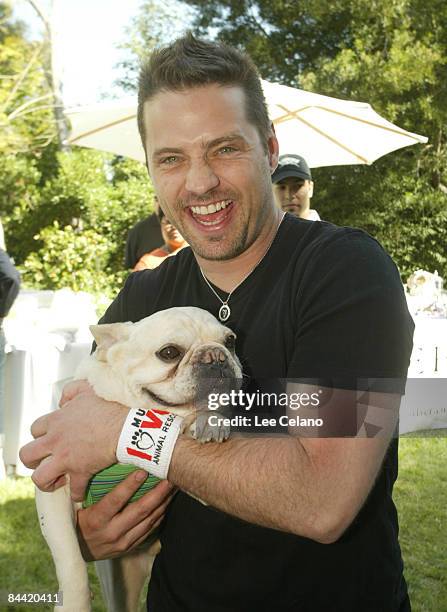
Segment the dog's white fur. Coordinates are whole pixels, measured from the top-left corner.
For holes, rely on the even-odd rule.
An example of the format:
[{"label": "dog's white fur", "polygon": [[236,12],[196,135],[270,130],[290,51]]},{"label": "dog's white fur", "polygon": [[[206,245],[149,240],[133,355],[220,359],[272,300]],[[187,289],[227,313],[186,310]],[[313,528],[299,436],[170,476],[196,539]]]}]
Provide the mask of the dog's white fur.
[{"label": "dog's white fur", "polygon": [[[191,306],[161,311],[136,323],[121,323],[92,326],[91,330],[97,343],[97,350],[79,365],[75,378],[88,380],[98,396],[134,408],[156,408],[167,409],[186,418],[185,423],[192,426],[196,414],[194,408],[208,367],[215,364],[226,369],[222,376],[235,381],[242,376],[239,362],[232,348],[228,349],[225,344],[234,334],[206,311]],[[55,609],[66,612],[88,612],[91,608],[86,564],[82,557],[76,533],[76,513],[81,504],[72,503],[68,484],[52,493],[47,493],[36,490],[36,502],[41,528],[53,555],[60,589],[63,593],[63,606]],[[101,561],[96,563],[109,612],[133,612],[137,611],[140,594],[151,568],[151,550],[147,546],[117,559]],[[205,425],[201,430],[201,440],[223,440],[229,433],[218,429],[212,430]],[[181,356],[175,361],[163,361],[159,352],[168,346],[178,347]]]}]

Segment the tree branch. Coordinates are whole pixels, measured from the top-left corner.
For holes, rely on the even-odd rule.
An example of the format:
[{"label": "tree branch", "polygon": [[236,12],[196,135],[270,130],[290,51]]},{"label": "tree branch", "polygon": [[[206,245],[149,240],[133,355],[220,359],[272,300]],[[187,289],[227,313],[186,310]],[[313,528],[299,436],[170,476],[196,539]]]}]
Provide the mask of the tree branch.
[{"label": "tree branch", "polygon": [[41,43],[35,50],[29,62],[22,72],[19,76],[16,82],[8,96],[2,108],[2,111],[5,112],[8,105],[13,98],[16,93],[28,74],[32,66],[35,62],[40,54],[43,47],[43,43]]},{"label": "tree branch", "polygon": [[28,0],[28,2],[36,12],[39,17],[42,21],[47,31],[47,35],[50,41],[51,39],[51,29],[49,21],[40,7],[36,0]]},{"label": "tree branch", "polygon": [[24,110],[30,106],[44,99],[46,99],[53,96],[52,92],[51,91],[50,93],[40,96],[29,101],[21,105],[17,108],[9,115],[8,116],[8,120],[11,121],[17,117],[18,116],[22,115]]}]

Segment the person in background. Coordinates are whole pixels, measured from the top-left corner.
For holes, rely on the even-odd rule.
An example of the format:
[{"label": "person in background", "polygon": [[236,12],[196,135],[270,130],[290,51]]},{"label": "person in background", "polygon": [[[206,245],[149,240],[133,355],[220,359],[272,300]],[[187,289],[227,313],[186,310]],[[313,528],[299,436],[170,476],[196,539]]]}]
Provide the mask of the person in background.
[{"label": "person in background", "polygon": [[310,208],[310,201],[313,195],[314,185],[310,169],[305,159],[299,155],[287,154],[279,157],[278,165],[275,171],[272,175],[273,191],[276,204],[284,211],[289,212],[303,219],[315,221],[319,221],[320,217],[317,211]]},{"label": "person in background", "polygon": [[129,231],[127,237],[125,251],[125,267],[132,270],[140,260],[142,256],[155,249],[162,246],[164,241],[161,231],[158,215],[158,204],[156,196],[154,197],[155,212],[135,224]]},{"label": "person in background", "polygon": [[134,271],[138,271],[146,269],[154,269],[167,257],[174,254],[187,245],[187,243],[174,225],[171,224],[160,208],[158,211],[158,217],[164,244],[160,247],[155,249],[150,252],[144,254],[133,268]]},{"label": "person in background", "polygon": [[4,380],[4,368],[6,359],[5,350],[5,346],[6,342],[2,324],[4,319],[8,314],[12,305],[18,294],[20,285],[20,275],[6,251],[6,247],[4,239],[3,227],[0,218],[0,452],[2,445],[3,424]]}]

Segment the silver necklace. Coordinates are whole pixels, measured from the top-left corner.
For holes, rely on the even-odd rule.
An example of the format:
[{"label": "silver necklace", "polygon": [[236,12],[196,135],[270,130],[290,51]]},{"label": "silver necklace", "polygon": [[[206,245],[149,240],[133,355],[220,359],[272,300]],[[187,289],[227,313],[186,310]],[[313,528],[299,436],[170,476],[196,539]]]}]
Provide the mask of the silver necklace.
[{"label": "silver necklace", "polygon": [[222,300],[222,299],[219,295],[214,289],[206,277],[201,267],[199,265],[199,269],[204,280],[208,287],[221,303],[218,314],[219,320],[222,322],[226,322],[231,315],[231,311],[230,307],[228,303],[232,295],[237,289],[255,270],[260,264],[263,260],[269,251],[272,244],[276,236],[282,221],[286,213],[283,213],[277,227],[276,231],[269,244],[265,252],[249,273],[237,284],[227,296],[226,300]]}]

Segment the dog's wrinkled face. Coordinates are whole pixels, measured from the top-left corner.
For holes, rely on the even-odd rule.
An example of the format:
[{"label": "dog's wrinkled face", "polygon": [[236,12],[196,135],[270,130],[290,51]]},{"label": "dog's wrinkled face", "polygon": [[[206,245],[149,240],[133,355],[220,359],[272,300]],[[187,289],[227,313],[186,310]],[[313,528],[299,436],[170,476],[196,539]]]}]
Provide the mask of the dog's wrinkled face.
[{"label": "dog's wrinkled face", "polygon": [[235,354],[235,334],[220,323],[209,312],[193,307],[181,307],[161,311],[136,323],[121,323],[92,326],[91,329],[97,343],[96,358],[109,364],[115,376],[121,378],[133,402],[132,407],[145,407],[156,404],[168,409],[186,407],[190,408],[211,392],[227,391],[232,388],[238,388],[242,373],[239,361]]}]

